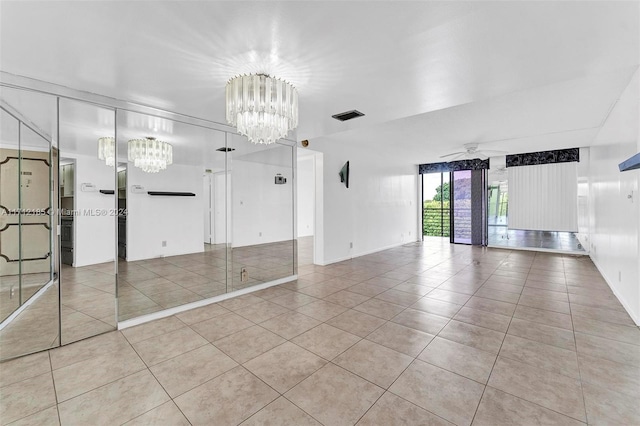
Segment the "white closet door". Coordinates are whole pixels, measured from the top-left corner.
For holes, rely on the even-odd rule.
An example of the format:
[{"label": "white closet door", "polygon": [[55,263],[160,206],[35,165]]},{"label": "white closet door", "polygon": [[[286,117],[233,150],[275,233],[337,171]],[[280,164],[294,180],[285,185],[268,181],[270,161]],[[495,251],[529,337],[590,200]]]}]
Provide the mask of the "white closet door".
[{"label": "white closet door", "polygon": [[577,162],[563,163],[512,167],[508,168],[508,227],[512,229],[577,232]]}]

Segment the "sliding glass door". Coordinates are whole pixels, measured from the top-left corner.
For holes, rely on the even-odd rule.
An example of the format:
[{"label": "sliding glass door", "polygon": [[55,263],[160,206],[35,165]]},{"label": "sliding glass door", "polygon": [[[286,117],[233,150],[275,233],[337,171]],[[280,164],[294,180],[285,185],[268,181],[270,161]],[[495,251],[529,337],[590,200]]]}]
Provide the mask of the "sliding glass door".
[{"label": "sliding glass door", "polygon": [[422,207],[421,224],[423,237],[449,237],[451,243],[482,245],[487,245],[487,198],[486,169],[470,170],[459,170],[447,171],[461,165],[455,163],[440,163],[429,165],[422,165],[420,170],[422,182]]},{"label": "sliding glass door", "polygon": [[452,208],[451,212],[452,216],[452,222],[451,243],[471,244],[472,211],[471,210],[472,205],[471,192],[471,170],[463,170],[461,171],[455,171],[451,173],[452,201]]},{"label": "sliding glass door", "polygon": [[449,181],[450,177],[450,173],[431,173],[422,175],[422,224],[423,236],[449,237],[450,233],[450,185]]}]

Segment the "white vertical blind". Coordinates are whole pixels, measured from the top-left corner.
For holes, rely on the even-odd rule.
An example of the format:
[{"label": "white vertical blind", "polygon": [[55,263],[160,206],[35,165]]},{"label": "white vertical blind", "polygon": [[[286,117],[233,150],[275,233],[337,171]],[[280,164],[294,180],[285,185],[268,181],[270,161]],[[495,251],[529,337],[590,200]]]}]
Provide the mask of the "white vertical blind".
[{"label": "white vertical blind", "polygon": [[508,228],[513,229],[577,232],[577,162],[511,167],[508,169]]}]

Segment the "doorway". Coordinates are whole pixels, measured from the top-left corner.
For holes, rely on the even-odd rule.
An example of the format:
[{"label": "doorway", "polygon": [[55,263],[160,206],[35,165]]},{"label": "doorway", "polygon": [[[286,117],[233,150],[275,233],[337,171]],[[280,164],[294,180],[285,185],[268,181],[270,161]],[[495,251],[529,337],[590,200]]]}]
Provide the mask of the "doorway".
[{"label": "doorway", "polygon": [[75,160],[71,158],[60,158],[59,171],[60,217],[61,215],[60,252],[61,264],[69,266],[74,266],[74,241],[75,235],[74,224],[75,202],[74,192],[75,184]]},{"label": "doorway", "polygon": [[431,173],[422,175],[422,223],[423,237],[449,237],[450,233],[450,173]]},{"label": "doorway", "polygon": [[432,237],[449,238],[450,243],[477,245],[487,245],[487,205],[486,182],[486,170],[467,170],[439,171],[427,173],[422,173],[422,186],[421,195],[422,201],[421,224],[423,238]]}]

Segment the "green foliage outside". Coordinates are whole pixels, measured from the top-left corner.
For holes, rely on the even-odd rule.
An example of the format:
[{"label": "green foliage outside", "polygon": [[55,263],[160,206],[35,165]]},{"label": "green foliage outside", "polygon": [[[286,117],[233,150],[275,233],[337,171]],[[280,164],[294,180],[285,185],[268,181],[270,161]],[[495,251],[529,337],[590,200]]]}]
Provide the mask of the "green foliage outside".
[{"label": "green foliage outside", "polygon": [[[428,236],[442,236],[449,237],[450,224],[449,201],[445,201],[442,203],[439,201],[424,201],[423,216],[423,235]],[[446,194],[448,200],[448,191]]]},{"label": "green foliage outside", "polygon": [[444,184],[437,187],[436,190],[436,194],[433,198],[433,201],[439,201],[443,200],[448,202],[450,199],[450,195],[449,182],[445,182]]},{"label": "green foliage outside", "polygon": [[445,182],[443,185],[439,185],[436,189],[436,193],[431,200],[425,200],[423,204],[423,235],[428,236],[441,236],[448,237],[450,232],[450,218],[449,205],[450,195],[449,182]]}]

